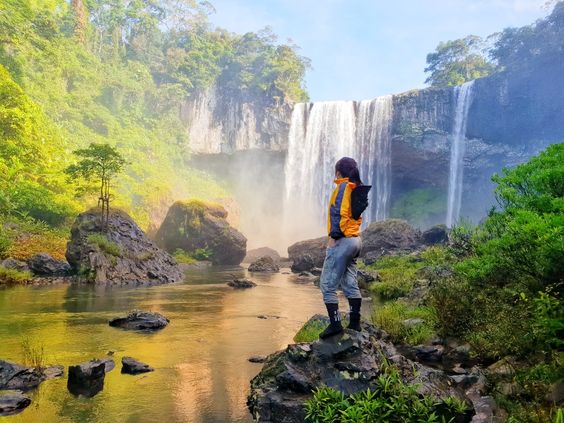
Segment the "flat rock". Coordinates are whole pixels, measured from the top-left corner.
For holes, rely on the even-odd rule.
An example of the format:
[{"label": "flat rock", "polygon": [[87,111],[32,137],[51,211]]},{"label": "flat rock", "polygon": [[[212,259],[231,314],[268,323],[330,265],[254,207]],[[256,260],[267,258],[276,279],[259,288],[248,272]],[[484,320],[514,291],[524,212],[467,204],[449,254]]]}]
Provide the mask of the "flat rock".
[{"label": "flat rock", "polygon": [[42,382],[46,380],[61,376],[63,373],[63,366],[52,366],[41,368],[28,367],[23,365],[2,360],[0,360],[0,390],[17,390],[26,391],[36,387]]},{"label": "flat rock", "polygon": [[141,362],[131,357],[124,356],[122,359],[122,366],[121,373],[130,374],[136,374],[151,372],[155,370],[147,364]]},{"label": "flat rock", "polygon": [[109,321],[109,325],[113,327],[118,327],[123,329],[138,330],[157,330],[162,329],[168,325],[169,321],[166,317],[159,313],[134,310],[129,313],[126,317],[118,317]]},{"label": "flat rock", "polygon": [[236,289],[240,289],[251,288],[256,286],[256,283],[253,282],[247,279],[234,279],[234,280],[227,282],[227,285],[231,287]]},{"label": "flat rock", "polygon": [[31,399],[20,392],[15,391],[13,392],[0,393],[0,416],[7,416],[14,415],[19,413],[31,404]]}]

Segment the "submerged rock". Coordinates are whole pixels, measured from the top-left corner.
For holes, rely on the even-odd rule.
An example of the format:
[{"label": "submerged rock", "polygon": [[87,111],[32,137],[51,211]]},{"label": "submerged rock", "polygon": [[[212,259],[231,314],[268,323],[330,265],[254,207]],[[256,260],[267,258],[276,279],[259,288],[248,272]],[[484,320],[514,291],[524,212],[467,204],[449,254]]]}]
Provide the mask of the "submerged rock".
[{"label": "submerged rock", "polygon": [[41,276],[64,276],[69,274],[71,270],[70,266],[67,262],[61,261],[56,260],[47,253],[40,253],[31,257],[27,262],[28,265],[33,274]]},{"label": "submerged rock", "polygon": [[105,375],[107,371],[110,371],[114,368],[115,364],[112,359],[107,358],[100,360],[96,359],[73,366],[69,366],[67,386],[68,390],[74,395],[79,396],[92,397],[103,390]]},{"label": "submerged rock", "polygon": [[192,200],[183,202],[179,201],[172,205],[155,237],[158,244],[170,252],[180,249],[192,254],[198,250],[207,250],[210,256],[209,260],[216,265],[237,265],[241,263],[246,254],[246,245],[247,241],[244,235],[230,225],[227,221],[227,212],[221,205],[208,203],[197,200]]},{"label": "submerged rock", "polygon": [[18,414],[31,404],[31,399],[20,392],[14,391],[16,392],[9,392],[0,394],[0,416],[8,416]]},{"label": "submerged rock", "polygon": [[251,264],[248,269],[251,272],[269,272],[274,273],[279,272],[280,268],[274,261],[271,257],[267,256],[263,256]]},{"label": "submerged rock", "polygon": [[148,312],[137,310],[133,310],[125,317],[118,317],[109,321],[109,325],[113,327],[118,327],[123,329],[138,330],[158,330],[167,326],[170,321],[166,317],[159,313],[155,312]]},{"label": "submerged rock", "polygon": [[253,282],[247,279],[234,279],[234,280],[227,282],[227,285],[233,288],[238,289],[251,288],[256,286],[256,283]]},{"label": "submerged rock", "polygon": [[79,214],[71,230],[71,237],[67,245],[66,257],[72,267],[84,280],[98,284],[118,285],[127,284],[155,284],[176,282],[182,279],[183,275],[175,260],[167,253],[156,246],[127,214],[118,210],[113,210],[110,215],[108,230],[102,234],[101,221],[101,215],[98,208]]},{"label": "submerged rock", "polygon": [[17,390],[26,391],[36,387],[41,383],[46,380],[58,377],[63,374],[63,366],[49,366],[42,368],[34,367],[30,367],[2,360],[0,360],[0,390]]},{"label": "submerged rock", "polygon": [[324,385],[348,394],[375,388],[376,379],[390,363],[397,367],[403,382],[416,386],[420,395],[432,395],[439,399],[445,399],[452,396],[462,399],[467,399],[462,389],[454,386],[452,379],[443,372],[412,361],[400,355],[392,344],[385,342],[382,338],[383,333],[373,326],[362,322],[363,331],[359,333],[347,329],[344,333],[322,341],[289,345],[286,349],[273,354],[268,357],[261,371],[251,382],[251,390],[247,404],[255,420],[259,422],[282,423],[305,422],[305,401],[312,398],[312,390]]},{"label": "submerged rock", "polygon": [[122,366],[121,373],[132,374],[132,375],[154,371],[154,369],[147,364],[141,362],[131,357],[124,356],[122,359]]},{"label": "submerged rock", "polygon": [[296,273],[304,271],[311,271],[314,267],[322,268],[325,257],[327,242],[327,236],[317,238],[298,242],[288,247],[288,252],[289,258],[293,263],[291,267],[291,270]]}]

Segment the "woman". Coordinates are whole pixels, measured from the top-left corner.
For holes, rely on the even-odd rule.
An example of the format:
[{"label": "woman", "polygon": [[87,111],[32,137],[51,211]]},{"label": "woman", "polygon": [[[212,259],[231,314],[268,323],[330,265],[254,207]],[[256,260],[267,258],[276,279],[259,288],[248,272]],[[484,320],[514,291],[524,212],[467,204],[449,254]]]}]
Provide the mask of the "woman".
[{"label": "woman", "polygon": [[360,331],[360,310],[362,297],[358,286],[356,261],[361,249],[360,229],[362,221],[360,214],[367,204],[366,197],[368,191],[362,190],[364,198],[359,200],[355,197],[355,205],[360,201],[363,206],[360,211],[355,210],[356,220],[353,216],[351,196],[353,192],[358,186],[362,185],[356,160],[345,156],[337,162],[335,168],[335,181],[337,185],[330,199],[328,218],[328,244],[320,282],[320,286],[325,304],[330,318],[330,324],[320,335],[321,340],[340,333],[343,329],[338,308],[338,302],[336,291],[340,285],[350,305],[349,324],[347,328]]}]

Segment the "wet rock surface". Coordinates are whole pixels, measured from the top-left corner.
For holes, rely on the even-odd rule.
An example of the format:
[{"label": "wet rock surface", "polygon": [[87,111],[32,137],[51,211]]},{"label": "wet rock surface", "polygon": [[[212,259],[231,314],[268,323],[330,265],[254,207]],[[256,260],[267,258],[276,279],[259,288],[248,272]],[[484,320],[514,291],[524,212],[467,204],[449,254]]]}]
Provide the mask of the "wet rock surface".
[{"label": "wet rock surface", "polygon": [[69,366],[67,386],[69,392],[76,396],[92,397],[103,390],[105,377],[106,372],[110,371],[116,366],[111,358],[106,358],[101,360],[96,359],[73,366]]},{"label": "wet rock surface", "polygon": [[210,255],[209,259],[215,265],[239,265],[245,257],[247,240],[244,235],[230,225],[227,220],[227,211],[221,205],[208,203],[196,200],[177,202],[172,205],[155,237],[157,243],[169,252],[173,253],[177,248],[192,254],[198,250],[206,250]]},{"label": "wet rock surface", "polygon": [[444,372],[410,360],[398,353],[395,347],[384,340],[385,334],[370,324],[362,323],[362,333],[346,330],[343,334],[332,337],[324,341],[319,341],[289,345],[286,349],[273,354],[268,357],[261,371],[251,382],[251,392],[248,398],[248,405],[252,415],[259,422],[283,423],[303,422],[305,418],[304,402],[312,397],[311,391],[317,387],[324,385],[348,394],[376,387],[373,382],[382,372],[386,361],[397,367],[404,382],[416,385],[419,393],[423,395],[432,395],[442,400],[451,396],[469,400],[462,388],[457,386],[451,378]]},{"label": "wet rock surface", "polygon": [[270,256],[263,256],[255,261],[249,266],[248,270],[251,272],[264,272],[275,273],[280,271],[280,268]]},{"label": "wet rock surface", "polygon": [[71,230],[71,237],[67,245],[66,257],[72,268],[84,281],[98,284],[117,285],[146,285],[176,282],[182,279],[183,275],[175,260],[166,252],[156,246],[127,214],[118,210],[113,210],[110,215],[108,230],[103,233],[101,225],[101,216],[98,208],[83,213],[78,216]]},{"label": "wet rock surface", "polygon": [[18,414],[31,404],[31,399],[22,393],[20,392],[14,391],[12,392],[0,393],[0,416],[8,416]]},{"label": "wet rock surface", "polygon": [[138,330],[157,330],[162,329],[167,326],[170,321],[166,317],[159,313],[134,310],[124,317],[118,317],[109,321],[109,325],[113,327],[118,327],[123,329]]},{"label": "wet rock surface", "polygon": [[46,380],[61,376],[63,373],[63,366],[50,366],[42,368],[30,367],[8,361],[0,360],[0,390],[17,390],[26,391],[36,387],[41,383]]},{"label": "wet rock surface", "polygon": [[31,257],[27,262],[30,270],[34,275],[43,276],[64,276],[69,274],[71,270],[70,265],[64,261],[60,261],[56,260],[47,253],[40,253]]},{"label": "wet rock surface", "polygon": [[150,372],[154,371],[154,368],[131,357],[125,356],[122,359],[122,366],[121,373],[133,375],[143,373]]}]

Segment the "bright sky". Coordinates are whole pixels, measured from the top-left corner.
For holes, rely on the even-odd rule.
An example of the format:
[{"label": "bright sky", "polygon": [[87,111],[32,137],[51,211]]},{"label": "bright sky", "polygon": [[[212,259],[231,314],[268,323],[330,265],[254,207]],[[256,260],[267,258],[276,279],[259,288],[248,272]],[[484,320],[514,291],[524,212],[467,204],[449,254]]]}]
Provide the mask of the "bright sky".
[{"label": "bright sky", "polygon": [[210,0],[218,12],[210,17],[214,24],[234,32],[256,31],[269,25],[282,40],[291,39],[301,47],[301,54],[311,59],[313,68],[307,75],[307,87],[312,101],[331,100],[359,100],[423,87],[425,78],[424,71],[426,54],[434,50],[439,42],[463,37],[472,34],[485,37],[506,27],[527,25],[549,13],[544,0]]}]

